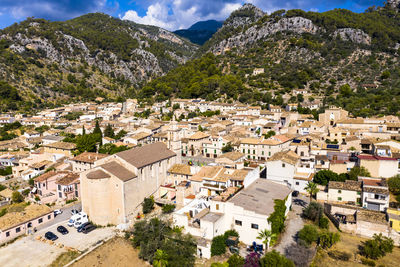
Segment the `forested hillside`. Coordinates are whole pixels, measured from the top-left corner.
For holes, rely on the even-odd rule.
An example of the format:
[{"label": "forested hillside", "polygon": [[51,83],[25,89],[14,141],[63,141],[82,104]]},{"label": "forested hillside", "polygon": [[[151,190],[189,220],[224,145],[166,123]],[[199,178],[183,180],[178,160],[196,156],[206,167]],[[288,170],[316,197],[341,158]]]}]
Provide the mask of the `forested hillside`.
[{"label": "forested hillside", "polygon": [[[184,39],[179,37],[172,33],[157,27],[141,25],[117,19],[104,14],[96,13],[86,15],[64,22],[51,22],[41,19],[29,19],[0,31],[0,93],[14,96],[1,99],[1,110],[20,109],[31,110],[31,108],[50,106],[61,102],[93,99],[99,96],[107,98],[129,97],[134,95],[135,90],[145,82],[166,73],[170,70],[190,59],[198,47]],[[15,99],[14,89],[16,90],[19,99]]]},{"label": "forested hillside", "polygon": [[[397,114],[400,110],[400,69],[399,59],[400,37],[400,14],[398,5],[389,3],[385,7],[371,8],[364,13],[357,14],[347,10],[338,9],[322,13],[306,12],[299,10],[280,10],[268,15],[252,5],[246,5],[232,14],[217,33],[198,50],[198,59],[172,71],[165,76],[152,81],[140,91],[139,97],[149,100],[161,100],[172,96],[185,97],[201,97],[209,100],[222,99],[236,99],[244,103],[264,105],[270,104],[283,105],[287,103],[297,103],[304,106],[317,100],[326,105],[333,104],[344,107],[356,116],[367,116],[385,114]],[[262,69],[260,73],[253,70]],[[156,97],[149,99],[155,93]]]}]

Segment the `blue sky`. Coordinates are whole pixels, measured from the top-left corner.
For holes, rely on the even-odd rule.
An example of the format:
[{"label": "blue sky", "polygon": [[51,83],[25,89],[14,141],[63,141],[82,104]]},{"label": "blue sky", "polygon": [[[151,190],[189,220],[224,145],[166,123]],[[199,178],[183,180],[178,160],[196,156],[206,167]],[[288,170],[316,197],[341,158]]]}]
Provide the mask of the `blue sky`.
[{"label": "blue sky", "polygon": [[38,18],[43,18],[51,20],[67,20],[91,12],[102,12],[117,17],[134,21],[140,23],[159,26],[169,30],[175,30],[189,27],[197,21],[210,19],[223,20],[228,17],[231,12],[245,3],[251,3],[257,6],[266,12],[271,12],[278,9],[288,9],[299,8],[304,10],[321,11],[326,11],[335,8],[346,8],[356,12],[362,12],[368,7],[374,5],[382,5],[383,0],[332,0],[328,1],[314,0],[157,0],[140,0],[136,1],[130,0],[0,0],[0,28],[3,28],[32,16]]}]

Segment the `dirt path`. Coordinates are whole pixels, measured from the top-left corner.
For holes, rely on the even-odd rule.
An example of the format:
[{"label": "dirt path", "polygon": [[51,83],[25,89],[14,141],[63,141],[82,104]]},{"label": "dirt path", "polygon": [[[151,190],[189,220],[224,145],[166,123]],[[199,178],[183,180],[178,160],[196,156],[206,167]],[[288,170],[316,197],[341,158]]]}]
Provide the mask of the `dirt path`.
[{"label": "dirt path", "polygon": [[304,225],[304,223],[301,217],[302,209],[308,204],[309,200],[308,198],[300,194],[297,198],[293,198],[292,210],[288,214],[286,227],[280,242],[274,249],[275,249],[281,253],[284,254],[286,246],[288,247],[295,242],[296,235],[298,231],[302,229]]},{"label": "dirt path", "polygon": [[94,250],[90,253],[71,266],[74,267],[79,267],[83,266],[88,267],[98,267],[102,266],[107,267],[111,266],[115,267],[138,266],[145,266],[149,264],[139,259],[138,254],[138,250],[134,249],[130,243],[126,240],[122,238],[117,237],[112,239]]}]

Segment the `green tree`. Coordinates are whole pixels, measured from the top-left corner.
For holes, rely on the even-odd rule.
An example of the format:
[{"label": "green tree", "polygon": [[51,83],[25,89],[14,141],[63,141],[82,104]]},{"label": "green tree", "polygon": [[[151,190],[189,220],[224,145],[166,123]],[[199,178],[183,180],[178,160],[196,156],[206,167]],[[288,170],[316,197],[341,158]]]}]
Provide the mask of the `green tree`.
[{"label": "green tree", "polygon": [[76,147],[79,153],[86,152],[84,151],[91,152],[96,152],[98,140],[99,139],[97,134],[87,134],[79,136],[76,139]]},{"label": "green tree", "polygon": [[371,175],[368,170],[364,167],[355,166],[350,170],[348,174],[348,178],[351,180],[358,180],[358,177],[361,176],[367,177],[371,177]]},{"label": "green tree", "polygon": [[153,210],[154,206],[154,198],[152,197],[148,197],[150,198],[145,198],[142,204],[142,210],[144,214],[148,214],[149,213]]},{"label": "green tree", "polygon": [[263,267],[293,267],[295,266],[293,262],[285,257],[275,250],[272,251],[267,253],[260,259],[260,266]]},{"label": "green tree", "polygon": [[211,256],[215,256],[224,254],[226,251],[226,242],[225,244],[226,239],[223,234],[218,236],[216,236],[212,239],[211,248]]},{"label": "green tree", "polygon": [[260,231],[257,237],[257,239],[263,240],[262,241],[264,245],[265,243],[266,251],[268,251],[270,242],[276,238],[278,236],[274,233],[272,233],[272,231],[265,229],[261,231]]},{"label": "green tree", "polygon": [[308,246],[317,241],[318,239],[318,232],[317,228],[313,225],[306,225],[299,231],[298,235],[299,239],[303,241],[306,246]]},{"label": "green tree", "polygon": [[325,230],[320,232],[318,240],[319,246],[320,246],[325,249],[328,248],[330,248],[341,239],[339,233],[331,232]]},{"label": "green tree", "polygon": [[314,222],[318,222],[318,221],[323,215],[323,208],[321,204],[317,202],[313,201],[309,203],[309,204],[303,211],[303,217],[310,220]]},{"label": "green tree", "polygon": [[230,256],[227,262],[229,267],[243,267],[245,261],[244,258],[237,254],[232,254],[234,255]]},{"label": "green tree", "polygon": [[233,147],[231,143],[229,142],[223,147],[222,148],[222,153],[232,152],[233,151]]},{"label": "green tree", "polygon": [[97,134],[100,135],[101,138],[103,136],[102,133],[99,122],[99,120],[96,120],[95,127],[93,131],[93,134]]},{"label": "green tree", "polygon": [[312,201],[312,197],[317,194],[319,190],[316,183],[312,182],[308,182],[306,188],[305,186],[305,190],[310,194],[310,202]]},{"label": "green tree", "polygon": [[315,175],[313,180],[315,184],[316,183],[322,185],[326,185],[330,182],[328,181],[338,181],[339,179],[339,175],[336,173],[330,170],[319,170]]},{"label": "green tree", "polygon": [[107,137],[114,138],[115,136],[114,130],[110,124],[107,124],[107,125],[104,131],[104,136]]},{"label": "green tree", "polygon": [[16,191],[15,190],[12,194],[12,195],[11,199],[13,203],[20,203],[24,201],[24,197],[23,196],[20,192]]},{"label": "green tree", "polygon": [[400,175],[397,175],[388,179],[388,184],[390,192],[391,192],[396,195],[399,195],[400,193]]},{"label": "green tree", "polygon": [[392,253],[394,246],[394,241],[390,238],[383,236],[381,232],[379,235],[375,234],[374,233],[373,239],[371,239],[365,242],[361,248],[361,250],[362,254],[368,258],[375,259],[377,259],[384,256],[388,253]]}]

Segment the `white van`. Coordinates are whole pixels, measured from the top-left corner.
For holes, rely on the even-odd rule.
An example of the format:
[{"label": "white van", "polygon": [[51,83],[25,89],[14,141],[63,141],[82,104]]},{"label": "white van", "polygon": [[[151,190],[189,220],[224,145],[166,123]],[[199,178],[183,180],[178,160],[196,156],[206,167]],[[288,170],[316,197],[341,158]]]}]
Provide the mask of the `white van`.
[{"label": "white van", "polygon": [[77,228],[83,224],[87,222],[88,222],[88,218],[87,215],[82,215],[82,216],[76,219],[73,226],[76,228]]},{"label": "white van", "polygon": [[70,227],[75,226],[75,224],[77,221],[81,222],[85,220],[89,220],[87,218],[87,214],[83,212],[80,212],[80,213],[73,215],[68,222],[67,226],[68,225]]}]

